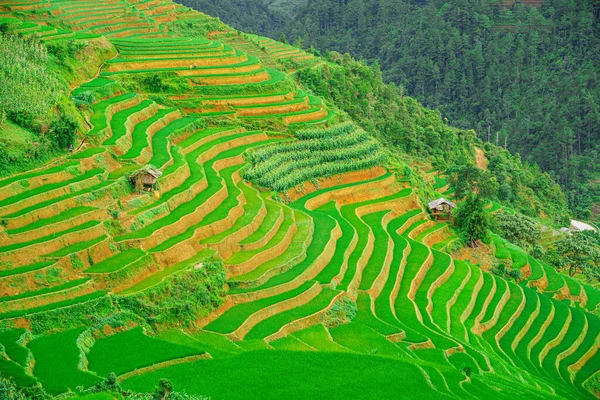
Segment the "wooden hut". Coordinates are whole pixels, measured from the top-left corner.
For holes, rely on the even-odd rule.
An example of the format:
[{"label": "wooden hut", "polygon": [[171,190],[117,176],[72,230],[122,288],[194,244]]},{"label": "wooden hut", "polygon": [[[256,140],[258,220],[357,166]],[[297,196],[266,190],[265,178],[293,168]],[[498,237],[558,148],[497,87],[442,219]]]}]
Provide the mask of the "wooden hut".
[{"label": "wooden hut", "polygon": [[154,191],[156,187],[157,180],[162,176],[162,172],[153,166],[149,165],[137,171],[130,175],[129,179],[137,191]]},{"label": "wooden hut", "polygon": [[449,201],[443,198],[438,199],[433,201],[428,204],[430,210],[433,217],[439,220],[443,219],[446,220],[450,219],[452,215],[454,209],[457,207],[455,203]]}]

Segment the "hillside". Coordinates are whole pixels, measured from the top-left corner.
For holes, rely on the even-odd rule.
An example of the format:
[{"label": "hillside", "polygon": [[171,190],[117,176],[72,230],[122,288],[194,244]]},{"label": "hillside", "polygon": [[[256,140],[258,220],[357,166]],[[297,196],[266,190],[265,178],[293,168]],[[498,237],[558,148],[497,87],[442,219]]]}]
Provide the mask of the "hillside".
[{"label": "hillside", "polygon": [[[561,227],[568,217],[564,195],[550,176],[498,147],[478,140],[474,132],[447,126],[439,112],[426,109],[392,85],[383,85],[380,72],[339,53],[324,57],[259,36],[243,34],[209,16],[165,0],[14,0],[0,2],[1,51],[14,57],[0,60],[0,71],[12,80],[0,83],[1,90],[13,90],[0,129],[0,142],[12,151],[14,142],[22,147],[4,162],[14,169],[0,179],[0,386],[8,398],[47,398],[67,393],[87,399],[109,399],[138,392],[159,398],[271,399],[342,398],[397,398],[399,392],[416,393],[422,398],[592,398],[600,393],[600,331],[598,282],[581,273],[566,275],[498,235],[488,235],[481,244],[494,262],[467,262],[460,230],[431,217],[425,203],[441,195],[462,202],[462,191],[486,194],[485,215],[528,213],[540,229],[545,250],[562,237],[547,226]],[[53,84],[30,89],[33,78]],[[511,198],[497,198],[509,190]]]},{"label": "hillside", "polygon": [[[329,51],[347,53],[381,68],[384,81],[393,82],[429,108],[438,109],[452,126],[475,129],[482,140],[503,146],[552,175],[565,191],[571,212],[580,218],[598,219],[599,190],[598,179],[600,175],[598,155],[600,83],[595,72],[600,68],[600,8],[597,1],[547,0],[543,1],[471,1],[451,2],[441,1],[371,0],[367,1],[309,0],[288,17],[274,11],[260,19],[243,17],[245,8],[239,0],[220,1],[220,9],[236,9],[237,13],[222,13],[223,20],[239,28],[276,39],[284,32],[289,42],[316,49],[324,54]],[[188,0],[193,8],[198,0]]]}]

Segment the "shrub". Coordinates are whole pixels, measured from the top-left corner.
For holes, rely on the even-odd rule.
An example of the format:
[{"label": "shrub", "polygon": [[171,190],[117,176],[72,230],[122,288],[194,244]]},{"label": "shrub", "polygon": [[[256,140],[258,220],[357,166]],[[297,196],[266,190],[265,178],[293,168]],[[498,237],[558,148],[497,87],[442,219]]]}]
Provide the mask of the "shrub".
[{"label": "shrub", "polygon": [[335,302],[333,306],[324,314],[323,319],[323,324],[328,327],[333,327],[351,322],[355,318],[358,311],[357,304],[350,299],[346,298]]},{"label": "shrub", "polygon": [[65,149],[74,143],[76,135],[76,131],[78,126],[77,122],[71,117],[63,114],[60,118],[53,121],[50,126],[49,131],[50,136],[53,142],[58,149]]},{"label": "shrub", "polygon": [[498,212],[495,216],[496,224],[497,222],[498,233],[508,241],[521,247],[531,246],[535,246],[541,238],[541,233],[539,225],[532,219],[518,213],[512,214],[504,212]]},{"label": "shrub", "polygon": [[198,269],[194,268],[166,278],[163,282],[142,292],[128,296],[116,298],[121,310],[128,310],[142,317],[150,324],[165,324],[174,323],[187,326],[216,308],[223,302],[226,292],[225,287],[226,275],[222,262],[214,260],[205,262],[203,266]]}]

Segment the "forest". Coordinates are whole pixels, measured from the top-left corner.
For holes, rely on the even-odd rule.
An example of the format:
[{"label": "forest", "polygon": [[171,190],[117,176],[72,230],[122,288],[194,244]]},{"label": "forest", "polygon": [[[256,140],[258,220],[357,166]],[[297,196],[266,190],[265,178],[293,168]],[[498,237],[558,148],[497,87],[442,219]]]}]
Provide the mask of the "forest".
[{"label": "forest", "polygon": [[598,141],[600,134],[600,39],[599,31],[600,7],[599,1],[547,0],[538,8],[516,2],[510,9],[489,1],[463,0],[454,2],[389,0],[310,0],[294,9],[289,17],[269,7],[261,0],[247,1],[241,8],[238,0],[213,2],[206,0],[182,0],[184,5],[223,16],[224,21],[238,28],[256,32],[323,52],[330,50],[350,54],[381,69],[384,81],[393,82],[428,107],[437,109],[450,124],[460,128],[475,129],[480,139],[503,146],[552,175],[565,191],[571,211],[580,218],[598,218],[590,212],[600,200],[598,178],[600,174]]}]

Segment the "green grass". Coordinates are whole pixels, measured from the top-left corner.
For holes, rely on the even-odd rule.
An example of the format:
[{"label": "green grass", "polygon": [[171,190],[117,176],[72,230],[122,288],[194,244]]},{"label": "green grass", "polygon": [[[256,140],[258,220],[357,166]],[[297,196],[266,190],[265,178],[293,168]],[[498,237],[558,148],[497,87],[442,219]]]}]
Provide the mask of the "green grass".
[{"label": "green grass", "polygon": [[256,231],[240,242],[242,245],[255,243],[260,240],[268,234],[274,227],[281,216],[284,212],[284,210],[280,204],[276,203],[269,199],[267,194],[261,194],[262,199],[265,203],[266,211],[266,215],[262,222]]},{"label": "green grass", "polygon": [[145,100],[135,106],[121,111],[114,114],[112,118],[111,123],[112,136],[103,142],[103,146],[109,146],[116,145],[118,140],[123,137],[126,136],[127,132],[126,123],[128,118],[133,114],[141,111],[151,106],[154,103],[150,100]]},{"label": "green grass", "polygon": [[247,226],[254,220],[262,206],[263,202],[257,190],[249,185],[242,181],[240,184],[240,188],[247,203],[244,206],[244,212],[242,216],[238,218],[231,228],[225,231],[202,240],[201,243],[206,244],[218,243],[232,234]]},{"label": "green grass", "polygon": [[342,217],[334,202],[331,202],[321,207],[320,207],[315,211],[324,213],[336,220],[340,227],[342,235],[337,241],[334,255],[332,259],[316,278],[317,281],[324,284],[328,284],[332,282],[333,278],[337,276],[341,271],[344,260],[344,256],[354,236],[354,229],[348,221]]},{"label": "green grass", "polygon": [[313,286],[314,282],[309,281],[304,283],[299,287],[293,290],[274,296],[265,298],[251,302],[242,303],[233,307],[228,310],[216,320],[207,325],[204,329],[215,332],[224,334],[233,332],[251,315],[258,311],[270,306],[297,296],[303,293]]},{"label": "green grass", "polygon": [[6,246],[0,247],[0,253],[21,249],[25,247],[53,240],[60,237],[70,233],[82,231],[100,224],[100,221],[89,221],[79,225],[38,239],[27,242],[11,244]]},{"label": "green grass", "polygon": [[26,331],[23,327],[18,329],[15,329],[0,331],[0,343],[4,348],[6,355],[13,361],[21,366],[25,366],[28,358],[29,352],[26,348],[18,344],[17,342],[20,338]]},{"label": "green grass", "polygon": [[100,237],[89,240],[90,241],[79,242],[69,246],[67,246],[55,252],[43,255],[46,257],[64,257],[92,247],[93,246],[105,240],[108,237],[105,235],[100,236]]},{"label": "green grass", "polygon": [[107,376],[111,371],[119,375],[135,369],[174,359],[195,355],[203,353],[191,347],[174,344],[145,335],[141,327],[133,329],[100,339],[96,341],[87,356],[89,363],[88,368],[101,376]]},{"label": "green grass", "polygon": [[400,359],[405,358],[405,354],[401,349],[371,328],[359,323],[349,323],[330,329],[331,335],[334,341],[338,344],[359,353],[365,354],[369,354]]},{"label": "green grass", "polygon": [[[126,389],[147,392],[153,388],[161,377],[169,379],[177,390],[184,390],[191,395],[201,395],[222,399],[311,399],[321,398],[326,399],[387,399],[398,398],[398,388],[418,388],[419,399],[439,399],[440,395],[429,386],[417,366],[412,363],[375,357],[340,353],[333,353],[270,351],[254,351],[229,358],[178,365],[126,380],[123,384]],[[369,388],[364,390],[357,391],[357,388]]]},{"label": "green grass", "polygon": [[98,154],[104,153],[107,149],[100,147],[92,147],[79,152],[73,154],[67,157],[67,159],[78,160],[79,160],[91,157]]},{"label": "green grass", "polygon": [[[297,264],[287,271],[275,276],[271,278],[265,283],[254,289],[258,290],[276,286],[291,281],[304,272],[319,256],[323,251],[328,241],[335,226],[335,221],[328,215],[320,213],[311,213],[313,219],[314,227],[313,239],[306,251],[306,258],[301,262]],[[246,292],[246,289],[232,289],[232,292]]]},{"label": "green grass", "polygon": [[253,327],[244,338],[249,340],[256,339],[261,339],[277,332],[280,328],[286,324],[310,315],[327,308],[333,299],[339,292],[335,290],[327,288],[324,288],[321,293],[306,304],[273,316],[262,321]]},{"label": "green grass", "polygon": [[96,264],[86,270],[85,272],[90,273],[108,273],[116,271],[126,266],[143,257],[146,253],[142,249],[135,248],[123,251]]},{"label": "green grass", "polygon": [[79,196],[90,194],[94,192],[99,191],[106,188],[114,182],[110,181],[104,181],[94,186],[86,188],[66,194],[62,196],[47,200],[22,209],[12,214],[3,216],[6,218],[15,218],[46,207],[52,205],[57,204],[62,201],[73,198]]},{"label": "green grass", "polygon": [[271,274],[283,271],[288,269],[300,262],[305,255],[305,249],[309,244],[309,237],[312,225],[310,217],[303,213],[297,211],[296,216],[296,225],[298,228],[292,239],[292,243],[286,248],[283,254],[260,265],[248,273],[235,277],[233,281],[230,281],[231,286],[235,286],[239,282],[249,282],[251,286],[255,281],[266,274]]},{"label": "green grass", "polygon": [[45,288],[33,291],[24,292],[17,295],[9,296],[5,296],[0,298],[0,303],[33,297],[68,289],[76,287],[90,280],[90,278],[86,277],[67,282],[63,284],[55,286]]},{"label": "green grass", "polygon": [[[138,215],[143,212],[149,210],[167,202],[171,198],[190,189],[192,185],[205,176],[204,166],[196,161],[199,156],[204,152],[221,143],[248,135],[248,133],[242,133],[242,134],[215,140],[200,147],[186,155],[186,160],[189,166],[190,172],[190,176],[180,185],[164,194],[159,201],[154,202],[142,208],[136,210],[133,214]],[[175,209],[166,217],[153,222],[146,226],[136,231],[132,232],[116,237],[115,240],[119,241],[142,238],[151,234],[156,230],[178,220],[183,216],[193,211],[202,200],[197,196],[193,200],[185,203]],[[211,166],[217,160],[223,157],[223,152],[214,159],[209,161],[204,165]]]},{"label": "green grass", "polygon": [[2,378],[9,378],[15,382],[18,386],[23,387],[35,386],[37,384],[37,380],[29,375],[26,374],[22,366],[10,360],[0,358],[0,370]]},{"label": "green grass", "polygon": [[214,250],[204,249],[191,258],[169,267],[167,267],[156,273],[155,273],[148,278],[142,281],[122,292],[120,292],[120,295],[126,295],[138,292],[159,284],[166,277],[191,267],[195,264],[203,261],[209,258],[214,254]]},{"label": "green grass", "polygon": [[150,146],[147,130],[151,125],[157,122],[162,118],[173,111],[172,109],[160,109],[153,116],[148,119],[141,122],[135,126],[132,135],[132,147],[120,158],[127,160],[134,159],[140,156],[145,148]]},{"label": "green grass", "polygon": [[67,168],[79,165],[79,162],[75,161],[69,161],[59,165],[38,170],[23,174],[20,174],[5,178],[0,181],[0,188],[5,187],[15,182],[23,180],[24,181],[32,178],[61,172],[67,169]]},{"label": "green grass", "polygon": [[100,134],[101,131],[107,128],[108,124],[106,113],[107,110],[110,105],[129,100],[135,97],[137,95],[134,93],[127,93],[105,100],[101,101],[97,103],[92,106],[93,113],[90,118],[90,122],[92,123],[93,127],[88,134],[88,136],[94,136]]},{"label": "green grass", "polygon": [[309,346],[293,336],[286,336],[282,338],[275,341],[270,342],[271,347],[272,347],[276,350],[301,351],[315,351],[309,347]]},{"label": "green grass", "polygon": [[196,121],[196,118],[184,117],[173,121],[165,127],[156,132],[152,138],[152,146],[153,156],[149,163],[159,168],[160,168],[170,160],[168,146],[169,136],[176,132],[185,128]]},{"label": "green grass", "polygon": [[45,390],[52,394],[58,394],[66,391],[70,389],[74,391],[78,386],[90,387],[100,380],[101,378],[90,373],[81,371],[77,368],[79,360],[79,350],[76,344],[77,337],[82,333],[83,329],[75,329],[55,334],[40,336],[27,345],[31,351],[35,359],[34,375],[42,383]]},{"label": "green grass", "polygon": [[54,261],[45,261],[43,262],[39,262],[17,268],[13,268],[0,271],[0,278],[25,273],[42,269],[54,264]]},{"label": "green grass", "polygon": [[328,334],[324,325],[320,324],[314,326],[294,333],[293,336],[319,351],[326,352],[349,352],[349,350],[332,341]]},{"label": "green grass", "polygon": [[359,287],[360,290],[366,290],[370,289],[378,276],[384,264],[388,248],[388,236],[382,225],[384,216],[389,212],[389,210],[385,210],[376,213],[367,215],[363,217],[363,220],[369,227],[374,236],[374,249],[363,271],[361,281]]},{"label": "green grass", "polygon": [[17,195],[6,198],[0,202],[0,207],[4,207],[27,199],[37,195],[78,183],[94,177],[103,173],[103,169],[94,169],[65,181],[44,185],[28,191],[26,191]]},{"label": "green grass", "polygon": [[0,315],[0,320],[5,319],[13,318],[22,317],[33,314],[47,311],[70,306],[97,299],[107,294],[103,291],[97,291],[89,294],[71,299],[49,304],[48,305],[32,308],[25,310],[19,310],[6,313]]},{"label": "green grass", "polygon": [[283,207],[284,219],[278,230],[272,237],[265,246],[254,250],[241,251],[234,254],[229,258],[225,260],[226,264],[233,265],[240,264],[249,260],[255,256],[281,243],[285,237],[288,231],[294,224],[293,211],[287,207]]},{"label": "green grass", "polygon": [[409,243],[405,239],[395,232],[405,223],[407,216],[406,214],[391,221],[388,226],[388,231],[394,243],[394,249],[392,261],[388,278],[379,296],[375,301],[375,311],[379,319],[388,324],[393,326],[397,326],[398,322],[392,311],[390,303],[390,297],[395,286],[398,273],[403,259],[404,251]]},{"label": "green grass", "polygon": [[55,216],[47,218],[39,219],[29,224],[18,228],[6,230],[9,235],[13,235],[22,233],[30,231],[37,229],[68,220],[92,211],[96,210],[98,208],[91,207],[81,206],[68,209]]},{"label": "green grass", "polygon": [[[223,184],[226,186],[228,193],[227,197],[216,209],[205,216],[199,223],[191,225],[182,233],[171,237],[159,245],[151,249],[152,252],[163,251],[185,240],[189,239],[194,236],[195,231],[212,223],[226,218],[230,210],[238,204],[237,197],[241,191],[234,185],[232,174],[242,167],[238,165],[220,171],[220,175],[210,167],[206,167],[206,175],[208,182],[208,188],[196,197],[203,202],[207,201],[222,188]],[[222,181],[218,183],[215,181]]]}]

